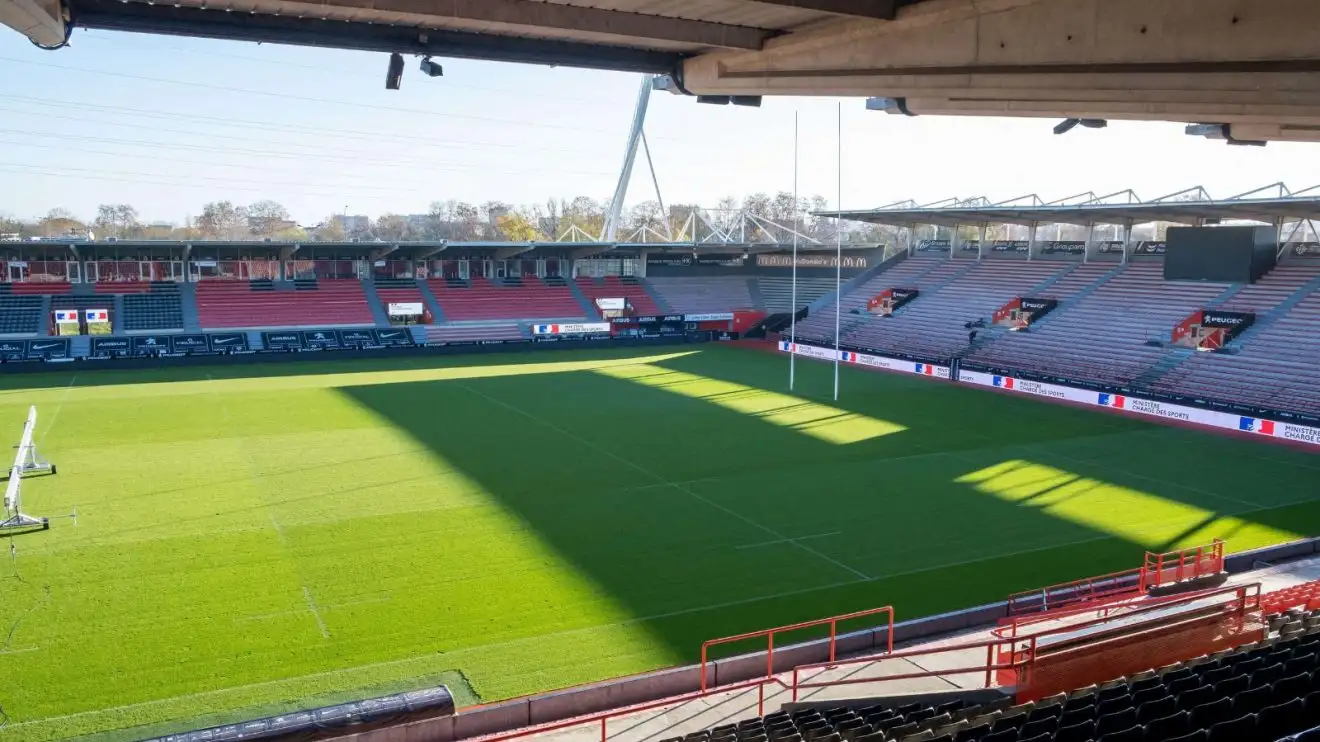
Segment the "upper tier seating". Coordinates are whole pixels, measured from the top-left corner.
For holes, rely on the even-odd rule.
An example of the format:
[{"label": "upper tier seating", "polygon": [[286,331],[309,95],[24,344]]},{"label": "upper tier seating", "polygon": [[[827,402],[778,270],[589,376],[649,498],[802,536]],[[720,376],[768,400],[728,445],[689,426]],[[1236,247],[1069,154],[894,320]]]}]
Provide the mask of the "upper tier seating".
[{"label": "upper tier seating", "polygon": [[584,317],[584,310],[565,284],[556,279],[543,280],[535,277],[528,277],[521,279],[504,279],[501,285],[484,278],[474,278],[467,282],[456,279],[428,279],[427,284],[436,297],[446,320],[453,321],[507,319],[574,319]]},{"label": "upper tier seating", "polygon": [[184,326],[180,290],[178,284],[171,282],[159,282],[150,284],[133,284],[131,292],[123,296],[123,316],[119,324],[124,331],[169,330],[181,330]]},{"label": "upper tier seating", "polygon": [[1312,629],[1225,651],[1029,703],[1010,705],[1009,699],[983,704],[862,703],[782,711],[662,741],[667,742],[1274,742],[1320,724],[1320,635]]},{"label": "upper tier seating", "polygon": [[24,282],[7,284],[10,288],[10,293],[14,295],[57,295],[71,293],[72,285],[67,282],[38,282]]},{"label": "upper tier seating", "polygon": [[518,339],[523,337],[520,327],[517,323],[487,323],[483,324],[454,324],[430,325],[426,326],[426,339],[428,343],[472,341],[477,340]]},{"label": "upper tier seating", "polygon": [[904,352],[941,358],[950,356],[966,347],[968,340],[966,323],[979,319],[990,320],[994,312],[1016,296],[1033,294],[1031,290],[1066,270],[1068,266],[1049,261],[987,260],[967,265],[961,260],[951,260],[931,271],[919,281],[919,289],[925,285],[938,286],[932,293],[924,293],[889,318],[877,317],[859,324],[842,339],[845,344],[861,347]]},{"label": "upper tier seating", "polygon": [[973,352],[967,360],[1018,370],[1126,385],[1156,362],[1165,351],[1145,344],[1147,340],[1167,341],[1174,326],[1192,312],[1209,304],[1227,288],[1225,284],[1165,282],[1162,262],[1143,262],[1119,266],[1085,266],[1094,271],[1116,270],[1116,274],[1088,295],[1074,301],[1064,301],[1043,323],[1026,332],[1011,333]]},{"label": "upper tier seating", "polygon": [[[1248,404],[1320,415],[1320,386],[1298,381],[1313,378],[1320,363],[1320,291],[1314,291],[1281,317],[1255,330],[1249,328],[1241,341],[1241,353],[1236,355],[1217,353],[1197,353],[1157,380],[1152,387],[1162,391],[1205,396]],[[1314,277],[1318,269],[1310,268],[1309,276]],[[1289,277],[1296,280],[1308,274]]]},{"label": "upper tier seating", "polygon": [[203,328],[230,328],[373,325],[373,317],[361,282],[357,280],[328,280],[317,282],[300,282],[300,290],[276,290],[270,281],[203,281],[196,285],[199,319]]},{"label": "upper tier seating", "polygon": [[585,277],[575,278],[576,285],[594,307],[596,298],[625,298],[632,306],[636,315],[655,315],[663,313],[639,279],[628,277],[608,276],[601,280]]},{"label": "upper tier seating", "polygon": [[[150,282],[111,282],[99,281],[92,284],[95,293],[100,294],[120,294],[143,293],[150,291],[154,284]],[[169,282],[158,282],[156,283],[163,284]]]},{"label": "upper tier seating", "polygon": [[693,314],[726,313],[736,309],[746,309],[755,307],[746,276],[712,277],[701,276],[697,277],[665,277],[649,278],[648,282],[657,295],[676,313]]}]

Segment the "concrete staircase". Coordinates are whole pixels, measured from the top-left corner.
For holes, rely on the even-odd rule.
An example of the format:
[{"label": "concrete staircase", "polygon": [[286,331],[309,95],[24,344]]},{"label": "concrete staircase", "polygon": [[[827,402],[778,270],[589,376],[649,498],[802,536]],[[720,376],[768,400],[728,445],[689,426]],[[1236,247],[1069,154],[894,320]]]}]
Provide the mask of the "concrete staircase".
[{"label": "concrete staircase", "polygon": [[43,295],[41,299],[41,310],[37,332],[38,335],[45,336],[50,335],[50,330],[52,311],[52,297],[49,295]]},{"label": "concrete staircase", "polygon": [[766,305],[766,300],[760,289],[760,285],[758,279],[754,277],[748,277],[746,281],[751,299],[755,308],[764,312]]},{"label": "concrete staircase", "polygon": [[84,335],[71,336],[70,349],[70,356],[74,358],[85,358],[91,354],[91,337]]},{"label": "concrete staircase", "polygon": [[[1093,293],[1100,287],[1120,273],[1124,266],[1120,264],[1105,273],[1071,297],[1065,300],[1060,301],[1059,305],[1050,313],[1033,323],[1033,327],[1039,327],[1051,321],[1072,306],[1083,300]],[[1033,291],[1043,291],[1043,287],[1036,287]]]},{"label": "concrete staircase", "polygon": [[113,295],[112,316],[116,322],[122,322],[125,315],[125,302],[123,294]]},{"label": "concrete staircase", "polygon": [[1072,272],[1075,267],[1066,270],[1060,271],[1053,276],[1039,284],[1033,287],[1029,290],[1032,295],[1044,291]]},{"label": "concrete staircase", "polygon": [[374,321],[377,327],[389,327],[389,322],[388,314],[378,294],[374,280],[370,279],[366,279],[361,282]]},{"label": "concrete staircase", "polygon": [[600,319],[600,314],[598,310],[581,290],[576,281],[569,279],[565,279],[568,289],[582,309],[585,317],[589,319]]},{"label": "concrete staircase", "polygon": [[192,282],[184,282],[179,284],[180,302],[184,328],[187,332],[200,332],[201,328],[196,299],[196,285]]},{"label": "concrete staircase", "polygon": [[838,290],[825,293],[815,301],[807,305],[808,316],[813,315],[835,304],[840,297],[846,295],[876,276],[906,259],[906,253],[900,253],[842,282]]},{"label": "concrete staircase", "polygon": [[668,303],[655,292],[649,282],[643,280],[640,284],[643,289],[647,294],[655,303],[660,309],[663,314],[672,314],[672,309]]},{"label": "concrete staircase", "polygon": [[424,280],[417,280],[417,286],[419,291],[425,304],[432,314],[433,323],[438,324],[446,321],[443,311],[436,297]]},{"label": "concrete staircase", "polygon": [[1167,349],[1157,362],[1133,379],[1132,386],[1145,388],[1149,387],[1170,371],[1179,366],[1196,352],[1193,348],[1174,346]]}]

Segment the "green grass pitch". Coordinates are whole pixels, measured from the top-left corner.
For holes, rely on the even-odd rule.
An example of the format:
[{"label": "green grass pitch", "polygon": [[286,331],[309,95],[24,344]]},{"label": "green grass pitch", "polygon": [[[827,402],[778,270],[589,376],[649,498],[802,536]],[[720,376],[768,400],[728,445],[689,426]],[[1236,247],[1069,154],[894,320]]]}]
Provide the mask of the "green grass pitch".
[{"label": "green grass pitch", "polygon": [[26,510],[57,518],[49,531],[12,537],[0,557],[0,739],[129,738],[446,681],[465,702],[494,700],[693,660],[706,638],[887,604],[903,619],[1003,598],[1011,591],[1136,565],[1142,552],[1226,538],[1234,551],[1320,532],[1320,458],[1308,453],[911,377],[843,369],[841,400],[831,402],[832,367],[799,361],[796,392],[787,393],[788,358],[741,348],[685,345],[674,348],[250,366],[0,376],[0,427],[17,438],[28,404],[39,407],[38,443],[60,474],[25,481]]}]

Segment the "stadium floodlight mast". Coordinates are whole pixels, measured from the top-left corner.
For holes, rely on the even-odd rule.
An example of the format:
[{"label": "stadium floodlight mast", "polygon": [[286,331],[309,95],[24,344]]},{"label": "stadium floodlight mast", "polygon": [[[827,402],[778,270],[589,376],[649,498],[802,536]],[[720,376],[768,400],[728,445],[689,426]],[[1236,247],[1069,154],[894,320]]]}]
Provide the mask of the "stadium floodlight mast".
[{"label": "stadium floodlight mast", "polygon": [[55,465],[44,459],[37,453],[33,438],[37,420],[37,407],[31,406],[25,424],[13,465],[10,470],[4,496],[4,520],[0,521],[0,533],[13,530],[39,528],[44,530],[49,528],[49,519],[44,517],[38,518],[24,514],[21,507],[21,488],[22,476],[43,473],[55,474],[57,470]]}]

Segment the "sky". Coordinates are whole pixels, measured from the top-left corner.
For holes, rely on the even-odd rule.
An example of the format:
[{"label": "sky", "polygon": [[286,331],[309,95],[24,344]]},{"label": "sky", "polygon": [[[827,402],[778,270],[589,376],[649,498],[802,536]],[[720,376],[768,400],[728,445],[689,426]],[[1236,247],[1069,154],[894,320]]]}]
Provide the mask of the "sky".
[{"label": "sky", "polygon": [[[436,200],[528,204],[583,195],[603,200],[613,193],[642,76],[634,74],[442,59],[446,76],[428,79],[409,58],[400,91],[384,90],[385,54],[78,30],[66,50],[42,51],[17,34],[0,27],[0,214],[28,219],[60,206],[90,220],[100,203],[132,203],[144,221],[184,222],[209,201],[279,200],[302,224],[316,224],[331,214],[423,213]],[[760,109],[697,104],[692,98],[655,93],[645,126],[663,202],[714,206],[721,197],[794,189],[794,118],[798,121],[798,192],[846,209],[981,196],[1000,201],[1035,192],[1047,200],[1088,192],[1105,194],[1130,188],[1147,200],[1199,184],[1219,198],[1282,180],[1296,190],[1320,181],[1320,145],[1275,143],[1261,149],[1185,136],[1182,125],[1114,122],[1107,128],[1052,135],[1053,120],[898,116],[865,110],[863,99],[767,98]],[[649,170],[640,158],[628,192],[627,204],[656,198]]]}]

